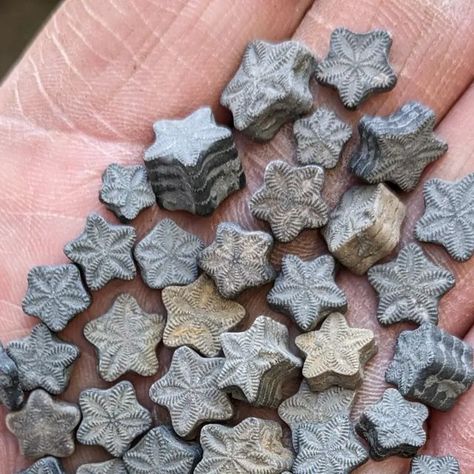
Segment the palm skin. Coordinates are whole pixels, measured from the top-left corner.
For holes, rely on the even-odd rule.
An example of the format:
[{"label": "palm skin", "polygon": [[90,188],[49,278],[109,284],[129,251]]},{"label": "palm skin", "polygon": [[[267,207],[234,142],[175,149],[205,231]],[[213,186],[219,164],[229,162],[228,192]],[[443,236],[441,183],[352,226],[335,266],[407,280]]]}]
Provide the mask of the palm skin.
[{"label": "palm skin", "polygon": [[[0,335],[3,343],[26,334],[36,321],[22,314],[21,301],[26,289],[26,274],[33,265],[65,263],[62,247],[82,231],[87,213],[97,211],[114,220],[97,199],[102,171],[110,162],[140,163],[144,149],[152,142],[152,122],[158,118],[182,117],[201,105],[210,104],[221,122],[230,122],[230,116],[217,104],[222,89],[238,66],[245,44],[252,39],[281,40],[292,36],[305,42],[320,58],[326,54],[331,30],[340,25],[358,31],[384,27],[394,35],[391,59],[400,81],[392,92],[372,96],[357,113],[345,111],[333,90],[314,86],[317,105],[324,103],[354,125],[361,113],[390,113],[409,99],[418,99],[434,109],[439,120],[438,131],[451,147],[446,156],[425,170],[423,181],[432,177],[454,180],[474,171],[474,95],[473,78],[474,36],[474,12],[469,0],[457,0],[443,10],[435,0],[348,0],[253,1],[207,0],[165,2],[161,0],[66,0],[0,88],[0,154],[2,158],[0,196],[2,205]],[[252,218],[245,201],[261,184],[265,165],[274,158],[294,162],[294,144],[288,126],[271,143],[260,145],[238,136],[238,144],[249,185],[225,201],[212,216],[204,218],[152,208],[143,212],[135,222],[139,239],[158,220],[168,216],[209,243],[219,221],[236,221],[246,228],[266,229],[265,224]],[[376,333],[380,352],[370,361],[353,415],[379,398],[386,385],[382,377],[392,354],[396,335],[408,324],[382,328],[376,323],[376,296],[365,279],[341,270],[338,280],[348,295],[350,324],[371,329]],[[106,386],[96,374],[94,349],[82,337],[83,324],[105,312],[117,294],[127,291],[135,295],[146,311],[163,311],[159,292],[146,289],[140,281],[111,283],[95,294],[90,309],[70,324],[62,336],[80,346],[83,355],[74,370],[72,382],[63,399],[76,402],[81,389]],[[464,472],[474,472],[474,438],[469,424],[474,412],[474,390],[463,395],[450,413],[432,413],[428,423],[429,437],[424,453],[453,455],[459,457]],[[430,255],[455,273],[458,285],[441,300],[440,325],[454,334],[474,343],[474,308],[473,287],[474,260],[461,264],[450,260],[445,251],[435,245],[423,245]],[[306,259],[326,252],[324,244],[316,231],[305,231],[291,244],[277,245],[272,258],[277,265],[284,253],[295,253]],[[285,316],[271,311],[265,302],[269,286],[245,292],[239,299],[250,314],[241,328],[247,327],[262,312],[290,326],[293,340],[298,331]],[[0,474],[8,474],[29,464],[19,456],[15,438],[7,432],[3,421],[6,410],[0,409]],[[355,140],[348,145],[341,164],[327,174],[324,194],[331,208],[353,179],[345,169]],[[149,385],[168,369],[171,352],[160,346],[160,369],[157,377],[126,377],[136,384],[141,402],[153,409],[155,424],[167,419],[166,410],[155,408],[148,398]],[[420,184],[413,193],[403,195],[410,209],[405,223],[403,242],[411,241],[414,224],[424,209]],[[407,473],[409,461],[392,457],[381,463],[369,462],[356,473]],[[108,458],[100,448],[78,446],[75,454],[64,463],[69,471],[84,463]],[[253,414],[276,419],[275,411],[250,408],[238,403],[237,419]],[[289,385],[288,395],[297,388]]]}]

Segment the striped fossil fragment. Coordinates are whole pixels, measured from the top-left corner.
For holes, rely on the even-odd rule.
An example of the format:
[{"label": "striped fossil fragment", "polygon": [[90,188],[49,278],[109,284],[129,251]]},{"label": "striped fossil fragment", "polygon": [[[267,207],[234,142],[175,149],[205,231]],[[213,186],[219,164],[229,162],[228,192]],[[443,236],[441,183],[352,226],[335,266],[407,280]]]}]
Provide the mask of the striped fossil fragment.
[{"label": "striped fossil fragment", "polygon": [[64,470],[60,461],[54,457],[48,456],[37,461],[32,465],[28,468],[20,471],[16,474],[66,474]]},{"label": "striped fossil fragment", "polygon": [[460,474],[460,469],[459,462],[452,456],[448,455],[439,457],[427,455],[418,455],[413,458],[411,464],[411,469],[409,474]]},{"label": "striped fossil fragment", "polygon": [[76,474],[129,474],[122,460],[118,459],[113,459],[108,461],[97,463],[92,463],[83,465],[78,468]]},{"label": "striped fossil fragment", "polygon": [[0,341],[0,405],[4,405],[8,410],[15,410],[19,408],[23,402],[24,396],[22,388],[20,383],[20,379],[17,365],[12,358],[10,358]]}]

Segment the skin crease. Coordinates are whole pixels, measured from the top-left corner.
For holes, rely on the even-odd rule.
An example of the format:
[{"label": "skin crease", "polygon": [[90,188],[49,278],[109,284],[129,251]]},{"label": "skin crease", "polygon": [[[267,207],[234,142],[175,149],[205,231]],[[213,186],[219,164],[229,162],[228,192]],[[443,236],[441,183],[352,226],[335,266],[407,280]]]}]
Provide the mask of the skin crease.
[{"label": "skin crease", "polygon": [[[36,321],[22,314],[21,301],[25,293],[27,271],[34,265],[67,262],[61,248],[82,231],[87,213],[98,211],[110,221],[117,221],[98,201],[101,173],[110,162],[138,163],[153,138],[151,124],[159,117],[182,117],[201,105],[212,105],[219,121],[230,123],[230,115],[218,105],[219,94],[236,69],[247,41],[257,38],[277,40],[293,37],[307,44],[319,59],[326,54],[331,30],[340,25],[361,32],[374,28],[386,28],[393,36],[391,60],[399,79],[394,91],[370,97],[357,112],[344,111],[335,91],[313,85],[316,105],[325,104],[354,125],[362,113],[390,113],[409,99],[418,99],[434,109],[440,122],[437,131],[451,146],[447,154],[424,172],[423,180],[434,176],[454,180],[474,171],[474,93],[473,78],[474,36],[474,13],[469,0],[442,3],[428,0],[324,0],[312,2],[207,0],[183,1],[68,0],[57,12],[0,88],[0,153],[2,157],[0,197],[3,228],[0,239],[0,338],[3,343],[25,335]],[[276,158],[294,162],[295,149],[290,126],[286,126],[270,144],[255,144],[237,133],[237,142],[249,185],[225,201],[213,215],[205,218],[160,210],[156,206],[143,212],[134,223],[140,238],[159,220],[168,216],[209,243],[220,221],[234,221],[249,229],[268,229],[267,225],[252,218],[245,201],[261,184],[265,164]],[[350,324],[375,331],[380,351],[366,367],[366,375],[354,412],[354,418],[380,396],[386,386],[383,377],[399,330],[410,327],[404,323],[382,329],[375,320],[376,298],[365,277],[357,277],[342,269],[337,279],[348,295]],[[73,403],[84,388],[109,386],[97,377],[94,351],[81,335],[84,324],[105,312],[117,294],[130,291],[147,311],[163,311],[160,292],[149,290],[138,280],[134,282],[113,282],[95,294],[91,308],[68,325],[61,337],[80,346],[82,355],[72,374],[72,382],[62,398]],[[423,452],[436,455],[451,454],[459,458],[463,472],[474,472],[474,431],[470,422],[474,411],[474,391],[469,391],[448,414],[434,413],[428,422],[429,438]],[[458,285],[443,298],[440,308],[440,326],[474,343],[472,285],[474,262],[456,263],[438,245],[422,245],[432,258],[454,271]],[[257,315],[264,313],[289,326],[292,341],[298,332],[288,318],[269,309],[264,299],[271,285],[243,293],[239,300],[247,308],[248,317],[239,328],[246,329]],[[275,246],[272,259],[277,267],[284,253],[295,253],[306,259],[328,251],[317,231],[304,231],[293,243]],[[153,411],[155,425],[168,421],[167,411],[151,403],[147,394],[150,384],[168,370],[171,351],[159,345],[160,371],[155,377],[124,377],[136,384],[140,401]],[[18,454],[17,441],[4,427],[5,408],[0,409],[0,474],[8,474],[29,464]],[[344,170],[357,136],[347,146],[340,164],[327,173],[324,195],[332,208],[348,185],[357,181]],[[403,231],[403,242],[413,241],[413,226],[424,210],[420,184],[414,192],[402,196],[409,208]],[[408,472],[409,461],[393,457],[381,463],[369,462],[355,472],[394,474]],[[69,473],[83,463],[108,459],[103,449],[78,445],[75,455],[64,462]],[[273,410],[251,408],[237,402],[236,421],[251,415],[277,419]],[[288,397],[296,390],[296,383],[284,387]]]}]

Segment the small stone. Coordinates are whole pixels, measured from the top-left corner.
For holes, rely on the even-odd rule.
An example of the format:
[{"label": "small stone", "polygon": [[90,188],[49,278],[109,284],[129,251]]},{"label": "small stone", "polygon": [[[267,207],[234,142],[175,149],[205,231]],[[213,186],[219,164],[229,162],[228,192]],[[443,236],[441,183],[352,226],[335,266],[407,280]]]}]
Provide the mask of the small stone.
[{"label": "small stone", "polygon": [[74,264],[65,264],[63,265],[35,266],[28,274],[28,289],[22,305],[23,311],[30,316],[36,316],[54,332],[62,331],[73,317],[90,307],[91,299],[82,282],[79,270]]},{"label": "small stone", "polygon": [[415,455],[419,448],[426,443],[426,433],[422,425],[428,416],[428,408],[421,403],[406,401],[396,389],[386,389],[381,399],[363,412],[356,426],[356,432],[368,441],[370,457],[376,460],[381,460],[390,456],[411,457]]},{"label": "small stone", "polygon": [[196,443],[188,443],[177,438],[169,427],[162,425],[151,430],[131,449],[124,454],[123,459],[126,465],[128,474],[191,474],[201,456],[201,447]]},{"label": "small stone", "polygon": [[113,459],[108,461],[98,463],[88,464],[83,465],[78,468],[76,474],[129,474],[122,460],[118,459]]},{"label": "small stone", "polygon": [[390,262],[372,267],[368,273],[369,281],[379,295],[379,304],[377,314],[377,318],[382,325],[388,325],[403,321],[409,321],[419,324],[426,322],[437,324],[438,320],[438,304],[441,297],[455,285],[455,277],[450,271],[434,263],[426,257],[421,247],[416,244],[412,243],[403,248],[399,253],[396,259]]},{"label": "small stone", "polygon": [[434,408],[445,411],[450,409],[460,395],[470,388],[474,380],[473,355],[473,350],[470,345],[441,329],[430,324],[424,324],[415,330],[401,332],[397,341],[394,357],[385,374],[386,381],[397,386],[402,395],[415,399]]},{"label": "small stone", "polygon": [[346,311],[347,303],[345,294],[334,282],[335,270],[334,259],[329,255],[323,255],[311,261],[304,261],[295,255],[288,254],[283,257],[281,273],[277,277],[274,286],[267,296],[268,303],[277,310],[289,315],[294,318],[299,327],[305,331],[313,330],[329,313],[335,311]]},{"label": "small stone", "polygon": [[136,276],[136,269],[132,257],[131,249],[135,241],[136,235],[135,229],[130,226],[109,224],[104,218],[96,214],[92,214],[87,217],[85,230],[80,236],[66,245],[64,251],[67,257],[80,266],[84,273],[87,285],[92,290],[98,290],[114,279],[131,280]]},{"label": "small stone", "polygon": [[276,408],[283,398],[282,390],[282,384],[297,375],[302,364],[301,359],[290,352],[288,329],[282,324],[266,316],[258,316],[248,330],[236,333],[225,333],[221,335],[222,348],[225,355],[225,361],[218,378],[218,387],[231,393],[234,398],[244,400],[255,406],[266,406]]},{"label": "small stone", "polygon": [[214,281],[220,293],[226,298],[233,298],[239,295],[245,289],[266,284],[275,279],[275,271],[269,261],[270,253],[273,247],[273,238],[267,233],[260,231],[246,231],[236,224],[225,222],[218,225],[214,242],[202,251],[199,261],[200,266]]},{"label": "small stone", "polygon": [[2,344],[0,342],[0,405],[3,404],[8,410],[15,410],[19,408],[23,402],[24,396],[22,388],[20,383],[18,369],[15,362],[8,355]]},{"label": "small stone", "polygon": [[425,213],[417,223],[415,229],[415,234],[418,240],[436,243],[444,246],[452,258],[459,261],[465,261],[471,258],[474,252],[474,214],[472,210],[474,206],[474,172],[460,180],[453,182],[436,179],[429,180],[424,187]]},{"label": "small stone", "polygon": [[397,82],[397,78],[389,62],[389,53],[392,41],[390,34],[383,30],[375,30],[365,33],[355,33],[345,28],[336,28],[331,35],[329,52],[326,58],[316,66],[316,78],[320,83],[337,89],[344,106],[350,109],[354,109],[372,93],[391,90]]},{"label": "small stone", "polygon": [[272,161],[266,167],[264,177],[264,185],[250,198],[249,207],[252,215],[259,219],[269,222],[276,239],[282,242],[288,242],[294,239],[304,229],[311,229],[318,228],[326,224],[328,217],[328,208],[321,196],[321,189],[323,185],[324,177],[323,169],[319,166],[311,165],[300,167],[294,167],[282,161]]},{"label": "small stone", "polygon": [[319,107],[311,115],[302,118],[295,121],[293,129],[297,144],[296,157],[299,164],[304,165],[319,165],[325,168],[334,168],[339,160],[343,148],[352,135],[352,130],[351,126],[340,120],[334,112],[324,107]]},{"label": "small stone", "polygon": [[16,474],[66,474],[62,466],[62,463],[57,459],[53,457],[46,457],[39,460],[32,465],[28,468],[20,471]]},{"label": "small stone", "polygon": [[352,172],[370,183],[379,183],[387,180],[397,185],[404,191],[410,191],[415,188],[425,167],[443,155],[447,150],[447,144],[433,133],[433,129],[435,125],[435,114],[431,109],[418,102],[408,102],[391,115],[383,117],[364,115],[359,123],[360,145],[351,159],[350,165]]},{"label": "small stone", "polygon": [[145,282],[150,288],[161,289],[171,285],[184,285],[192,283],[198,277],[198,258],[204,246],[203,241],[194,235],[183,230],[173,220],[166,218],[159,222],[137,245],[133,252],[141,271],[141,275]]},{"label": "small stone", "polygon": [[233,138],[231,130],[224,126],[216,124],[212,111],[209,107],[203,107],[181,120],[158,120],[153,127],[156,137],[155,142],[145,151],[145,161],[152,187],[159,205],[167,210],[185,210],[196,215],[207,215],[213,212],[225,198],[245,185],[245,177]]},{"label": "small stone", "polygon": [[152,419],[149,411],[138,403],[133,385],[128,381],[123,381],[107,389],[103,390],[94,388],[82,391],[79,398],[79,402],[83,417],[77,432],[77,440],[81,443],[87,445],[99,445],[103,447],[113,456],[118,457],[123,455],[129,448],[135,438],[149,429],[152,423]]},{"label": "small stone", "polygon": [[309,111],[313,104],[313,98],[309,86],[310,78],[314,71],[316,62],[310,50],[302,44],[294,41],[288,41],[277,43],[270,43],[260,40],[256,40],[249,43],[244,53],[240,67],[223,92],[221,98],[221,104],[232,111],[235,128],[241,131],[253,139],[260,141],[271,140],[283,124]]},{"label": "small stone", "polygon": [[410,474],[459,474],[461,471],[457,459],[450,455],[439,457],[424,455],[419,455],[412,458]]},{"label": "small stone", "polygon": [[134,372],[143,376],[150,376],[156,373],[159,365],[156,353],[156,347],[161,339],[165,322],[164,317],[158,314],[146,313],[139,305],[135,298],[129,294],[123,293],[116,298],[111,307],[106,313],[98,318],[87,323],[84,328],[84,335],[87,340],[96,347],[99,361],[98,369],[101,377],[106,381],[111,382],[128,372]]},{"label": "small stone", "polygon": [[37,389],[31,393],[25,404],[20,410],[7,414],[6,419],[7,428],[18,438],[21,454],[27,457],[35,459],[49,455],[61,458],[71,456],[75,450],[74,437],[74,430],[80,420],[80,411],[77,405],[56,400],[43,390]]},{"label": "small stone", "polygon": [[397,245],[400,239],[400,229],[406,213],[405,205],[383,184],[368,186],[354,186],[344,193],[338,205],[331,211],[328,224],[321,230],[330,251],[341,263],[357,274],[363,275],[374,263],[390,254]]},{"label": "small stone", "polygon": [[199,426],[206,422],[212,421],[229,420],[233,415],[233,409],[228,395],[218,388],[217,380],[224,363],[224,358],[219,357],[209,358],[201,357],[191,349],[187,347],[180,347],[174,352],[169,371],[150,387],[150,397],[155,403],[166,406],[170,412],[173,429],[180,437],[191,437]]},{"label": "small stone", "polygon": [[250,417],[233,427],[229,427],[217,424],[206,425],[202,430],[200,439],[203,450],[203,457],[195,469],[194,474],[279,474],[283,471],[291,468],[293,460],[293,453],[282,445],[282,430],[279,424],[273,421]]},{"label": "small stone", "polygon": [[6,348],[8,355],[15,363],[18,369],[18,373],[21,386],[24,390],[30,391],[38,388],[42,388],[52,394],[60,394],[65,390],[69,383],[73,363],[80,356],[80,351],[77,346],[63,341],[51,333],[44,324],[38,324],[32,328],[30,335],[18,340],[11,341]]},{"label": "small stone", "polygon": [[306,358],[303,368],[303,376],[313,391],[322,391],[334,385],[349,389],[356,389],[363,380],[363,368],[365,364],[377,351],[374,334],[369,329],[352,328],[348,325],[344,316],[339,313],[331,313],[323,322],[319,330],[302,334],[295,339],[295,344],[304,353]]},{"label": "small stone", "polygon": [[169,347],[175,347],[187,345],[208,357],[216,357],[221,349],[220,335],[234,327],[244,319],[246,312],[244,307],[238,303],[222,297],[213,282],[207,275],[203,274],[194,282],[184,287],[174,286],[169,286],[162,291],[162,299],[167,312],[167,318],[163,338],[164,344]]}]

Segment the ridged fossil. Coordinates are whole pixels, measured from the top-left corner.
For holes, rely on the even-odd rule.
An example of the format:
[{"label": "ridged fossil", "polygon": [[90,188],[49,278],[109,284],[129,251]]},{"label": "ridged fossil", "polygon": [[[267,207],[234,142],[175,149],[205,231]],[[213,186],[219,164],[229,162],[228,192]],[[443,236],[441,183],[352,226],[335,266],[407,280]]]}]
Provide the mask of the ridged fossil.
[{"label": "ridged fossil", "polygon": [[19,377],[18,367],[12,358],[10,358],[0,341],[0,404],[3,404],[8,410],[15,410],[19,408],[23,402],[24,396]]},{"label": "ridged fossil", "polygon": [[122,460],[118,459],[114,459],[107,461],[98,463],[86,464],[79,467],[76,474],[129,474]]},{"label": "ridged fossil", "polygon": [[54,457],[48,456],[37,461],[32,465],[28,468],[20,471],[16,474],[66,474],[64,470],[60,461]]},{"label": "ridged fossil", "polygon": [[461,471],[457,459],[450,455],[438,457],[427,455],[419,455],[414,457],[411,463],[411,469],[409,474],[459,474]]}]

